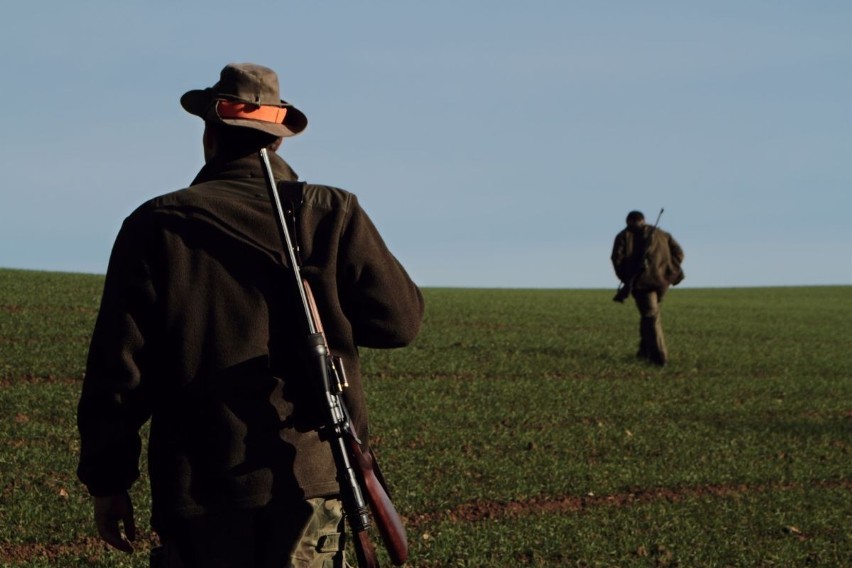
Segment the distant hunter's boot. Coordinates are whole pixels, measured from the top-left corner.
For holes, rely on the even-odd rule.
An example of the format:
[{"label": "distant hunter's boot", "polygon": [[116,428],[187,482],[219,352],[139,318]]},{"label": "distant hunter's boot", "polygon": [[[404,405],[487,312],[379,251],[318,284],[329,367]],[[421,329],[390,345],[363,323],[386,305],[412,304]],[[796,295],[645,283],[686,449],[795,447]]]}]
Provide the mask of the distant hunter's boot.
[{"label": "distant hunter's boot", "polygon": [[645,358],[650,362],[659,366],[664,366],[667,362],[667,352],[661,324],[659,314],[653,316],[641,318],[641,325],[642,343],[645,347]]}]

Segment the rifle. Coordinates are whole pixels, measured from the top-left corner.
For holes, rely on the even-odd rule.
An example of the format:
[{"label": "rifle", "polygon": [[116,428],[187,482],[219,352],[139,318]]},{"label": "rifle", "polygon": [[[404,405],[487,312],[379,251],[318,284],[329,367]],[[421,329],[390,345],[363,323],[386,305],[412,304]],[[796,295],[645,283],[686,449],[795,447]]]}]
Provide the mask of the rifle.
[{"label": "rifle", "polygon": [[384,485],[384,481],[376,461],[369,448],[364,448],[355,431],[343,397],[343,391],[348,385],[341,358],[332,354],[326,340],[316,304],[308,282],[302,278],[296,251],[289,232],[266,149],[264,147],[259,153],[280,236],[289,258],[305,314],[308,333],[307,344],[320,383],[326,416],[320,432],[329,441],[337,469],[344,512],[351,528],[358,565],[364,568],[379,568],[377,555],[369,536],[371,512],[392,563],[398,567],[407,560],[408,550],[406,531]]},{"label": "rifle", "polygon": [[664,210],[662,207],[654,224],[648,235],[640,264],[635,273],[625,282],[621,282],[613,299],[616,302],[622,303],[631,295],[635,281],[644,269],[646,264],[651,237],[656,230]]}]

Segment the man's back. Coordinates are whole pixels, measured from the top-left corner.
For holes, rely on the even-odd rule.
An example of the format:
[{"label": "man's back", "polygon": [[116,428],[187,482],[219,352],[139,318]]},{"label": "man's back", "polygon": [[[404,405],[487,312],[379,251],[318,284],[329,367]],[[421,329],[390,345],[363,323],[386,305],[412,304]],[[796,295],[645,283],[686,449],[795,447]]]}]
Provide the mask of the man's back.
[{"label": "man's back", "polygon": [[[328,438],[321,439],[322,395],[307,354],[308,327],[292,269],[281,243],[258,152],[275,152],[285,138],[303,133],[308,121],[303,112],[280,97],[277,73],[258,64],[228,64],[213,87],[188,91],[179,99],[184,109],[204,120],[203,146],[206,164],[189,188],[152,199],[127,217],[113,247],[78,410],[81,445],[78,476],[94,497],[95,524],[105,543],[129,553],[136,526],[128,490],[138,477],[142,426],[150,417],[149,462],[154,528],[165,545],[160,558],[180,556],[182,566],[268,566],[304,562],[344,564],[343,514],[337,473]],[[271,154],[273,177],[289,199],[304,277],[313,289],[330,350],[343,361],[350,384],[343,395],[360,441],[367,445],[367,417],[357,347],[400,347],[415,339],[423,316],[423,296],[387,247],[353,194],[335,188],[301,184],[284,160]]]},{"label": "man's back", "polygon": [[[307,326],[280,241],[256,156],[231,161],[207,165],[191,187],[150,200],[127,218],[117,241],[100,315],[91,346],[88,372],[91,382],[120,375],[136,377],[146,387],[124,397],[140,416],[152,413],[151,457],[155,523],[165,517],[203,514],[235,501],[247,506],[264,505],[282,488],[306,498],[338,492],[331,452],[317,434],[317,390],[305,381],[311,376],[302,352]],[[323,317],[330,348],[343,359],[350,385],[346,396],[354,424],[363,439],[367,439],[367,416],[356,347],[398,347],[411,341],[418,331],[423,308],[421,293],[389,251],[352,193],[324,186],[305,185],[297,208],[296,232],[304,276],[311,284]],[[282,177],[289,169],[281,159],[274,156],[275,171]]]},{"label": "man's back", "polygon": [[633,279],[633,287],[637,289],[661,289],[682,279],[682,272],[680,266],[684,257],[681,247],[669,233],[657,227],[644,225],[639,232],[626,228],[616,236],[611,257],[617,276],[623,281]]}]

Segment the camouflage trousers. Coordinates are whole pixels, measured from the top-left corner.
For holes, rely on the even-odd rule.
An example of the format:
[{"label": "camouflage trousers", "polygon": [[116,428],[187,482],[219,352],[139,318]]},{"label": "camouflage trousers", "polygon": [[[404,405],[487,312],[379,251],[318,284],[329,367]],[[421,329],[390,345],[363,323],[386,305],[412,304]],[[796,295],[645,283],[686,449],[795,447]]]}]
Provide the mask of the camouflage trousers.
[{"label": "camouflage trousers", "polygon": [[315,498],[306,500],[291,507],[237,511],[233,513],[189,519],[177,523],[168,535],[160,535],[164,545],[152,551],[150,568],[351,568],[345,558],[345,541],[342,505],[338,499]]},{"label": "camouflage trousers", "polygon": [[660,309],[660,304],[663,294],[656,290],[633,290],[633,296],[640,315],[640,343],[637,356],[659,365],[665,365],[668,360],[668,354],[661,322]]}]

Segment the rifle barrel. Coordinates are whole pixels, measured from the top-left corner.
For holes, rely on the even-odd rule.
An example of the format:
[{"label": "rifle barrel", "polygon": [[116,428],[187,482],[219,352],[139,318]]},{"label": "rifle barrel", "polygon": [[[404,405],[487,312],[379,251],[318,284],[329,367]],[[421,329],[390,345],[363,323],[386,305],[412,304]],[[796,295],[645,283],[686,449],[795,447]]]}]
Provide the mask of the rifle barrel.
[{"label": "rifle barrel", "polygon": [[336,369],[324,334],[319,312],[308,282],[302,279],[300,267],[290,234],[266,149],[259,150],[270,199],[273,203],[282,244],[286,248],[304,310],[308,328],[308,341],[322,384],[328,409],[327,422],[323,431],[329,434],[329,440],[337,469],[345,515],[351,528],[358,565],[362,568],[379,568],[375,549],[369,537],[370,517],[371,512],[393,563],[399,567],[407,560],[408,552],[405,528],[377,473],[377,465],[369,450],[362,450],[344,402],[340,377],[341,369]]},{"label": "rifle barrel", "polygon": [[305,312],[309,335],[316,333],[316,324],[309,309],[305,291],[299,269],[298,261],[287,226],[283,208],[277,188],[266,148],[262,148],[259,152],[269,195],[275,209],[277,226],[294,272],[297,286]]}]

